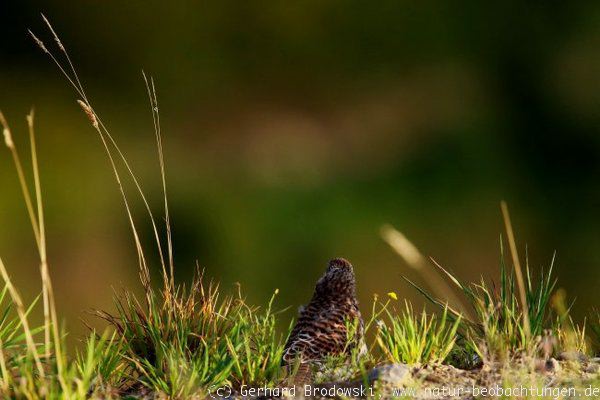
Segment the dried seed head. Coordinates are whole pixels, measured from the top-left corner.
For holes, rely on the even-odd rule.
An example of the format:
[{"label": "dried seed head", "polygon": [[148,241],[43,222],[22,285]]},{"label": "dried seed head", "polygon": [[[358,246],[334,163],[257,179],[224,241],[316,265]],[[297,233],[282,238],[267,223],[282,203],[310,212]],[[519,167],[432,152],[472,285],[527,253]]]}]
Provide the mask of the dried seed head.
[{"label": "dried seed head", "polygon": [[383,238],[406,262],[410,267],[417,270],[422,269],[424,257],[414,245],[414,244],[407,239],[405,235],[390,225],[384,225],[381,229],[381,234]]},{"label": "dried seed head", "polygon": [[32,107],[29,113],[26,117],[27,122],[30,127],[33,127],[34,123],[34,108]]},{"label": "dried seed head", "polygon": [[3,129],[3,133],[5,144],[9,149],[13,149],[14,147],[14,141],[13,143],[11,132],[7,122],[2,112],[0,110],[0,125],[2,125]]},{"label": "dried seed head", "polygon": [[99,127],[97,119],[95,114],[91,108],[88,104],[81,100],[77,100],[78,103],[82,108],[88,117],[90,121],[95,129],[99,129]]},{"label": "dried seed head", "polygon": [[57,34],[56,33],[48,20],[43,13],[41,15],[44,21],[50,30],[53,35],[54,39],[56,42],[58,46],[61,51],[65,52],[65,49]]},{"label": "dried seed head", "polygon": [[5,144],[9,149],[13,149],[14,147],[14,143],[9,129],[5,127],[3,130],[3,132]]},{"label": "dried seed head", "polygon": [[33,34],[34,33],[30,30],[28,30],[29,33],[38,46],[42,49],[42,51],[48,54],[50,54],[49,52],[42,41]]}]

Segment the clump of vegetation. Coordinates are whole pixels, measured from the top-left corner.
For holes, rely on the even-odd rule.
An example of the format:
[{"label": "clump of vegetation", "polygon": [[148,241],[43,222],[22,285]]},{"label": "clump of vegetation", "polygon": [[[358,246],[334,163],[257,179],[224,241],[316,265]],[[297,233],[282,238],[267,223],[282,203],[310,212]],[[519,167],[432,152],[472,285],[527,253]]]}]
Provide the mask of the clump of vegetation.
[{"label": "clump of vegetation", "polygon": [[467,285],[460,282],[450,274],[452,281],[457,283],[467,298],[477,317],[476,322],[468,321],[466,325],[467,337],[471,345],[482,360],[490,362],[495,361],[507,361],[513,356],[525,353],[530,354],[535,351],[538,339],[545,329],[549,328],[549,302],[555,282],[551,280],[552,263],[547,274],[542,273],[537,287],[533,286],[530,276],[529,266],[527,266],[527,284],[524,290],[526,302],[520,304],[518,291],[516,284],[515,271],[508,272],[502,260],[501,267],[499,291],[482,280],[480,284],[474,285]]},{"label": "clump of vegetation", "polygon": [[573,354],[587,355],[590,351],[590,344],[586,332],[586,322],[581,326],[576,324],[570,314],[570,307],[567,307],[566,294],[563,289],[558,289],[552,297],[551,304],[555,319],[550,330],[545,330],[540,347],[549,357],[551,355],[560,357],[560,352],[569,352]]},{"label": "clump of vegetation", "polygon": [[120,366],[126,373],[117,383],[123,392],[138,391],[141,384],[149,390],[159,391],[175,398],[185,398],[192,395],[206,392],[210,387],[252,385],[273,385],[278,377],[280,360],[283,350],[283,338],[275,332],[275,319],[271,309],[274,296],[264,312],[248,306],[242,298],[226,297],[220,300],[218,285],[212,284],[205,285],[199,273],[188,291],[181,287],[174,291],[167,286],[163,292],[149,291],[147,295],[148,302],[143,307],[129,292],[117,301],[117,316],[98,311],[100,316],[109,322],[123,342]]},{"label": "clump of vegetation", "polygon": [[460,317],[452,319],[448,317],[448,311],[445,307],[442,316],[428,315],[424,309],[420,315],[415,313],[411,304],[405,300],[405,309],[399,313],[386,308],[387,322],[383,319],[378,322],[378,329],[376,340],[380,350],[388,361],[395,363],[420,364],[425,363],[441,363],[449,356],[454,347],[457,338],[456,334],[461,320]]},{"label": "clump of vegetation", "polygon": [[432,259],[433,263],[448,282],[462,293],[464,301],[457,301],[459,309],[452,308],[448,304],[447,294],[451,287],[442,287],[441,295],[437,297],[425,289],[405,278],[413,286],[429,300],[444,310],[444,315],[454,321],[461,319],[457,341],[461,345],[456,347],[453,353],[453,363],[462,367],[471,367],[480,362],[490,364],[499,363],[504,364],[510,361],[540,358],[546,359],[563,351],[587,352],[585,328],[580,328],[573,322],[565,305],[564,291],[555,292],[556,282],[552,275],[555,259],[553,258],[547,271],[542,270],[538,279],[533,279],[527,259],[524,274],[521,268],[508,211],[504,202],[502,205],[513,268],[506,268],[504,243],[500,240],[500,275],[497,282],[489,282],[482,278],[479,284],[464,283]]},{"label": "clump of vegetation", "polygon": [[240,327],[234,341],[227,337],[227,344],[234,361],[230,379],[234,387],[238,388],[243,385],[254,386],[262,385],[271,386],[276,385],[282,377],[281,361],[284,349],[284,345],[291,330],[291,323],[284,336],[276,331],[277,323],[275,315],[272,310],[273,302],[279,290],[276,290],[269,302],[266,309],[262,312],[250,308],[244,304],[244,310],[238,320]]},{"label": "clump of vegetation", "polygon": [[[522,288],[518,283],[515,270],[508,271],[505,265],[503,245],[501,245],[501,266],[499,285],[486,282],[483,278],[479,284],[469,284],[462,282],[454,275],[436,263],[436,265],[442,272],[464,295],[470,308],[461,312],[448,307],[445,301],[435,297],[424,289],[409,281],[414,286],[431,301],[449,311],[454,319],[462,318],[460,333],[463,338],[467,353],[472,350],[485,362],[505,362],[524,354],[532,355],[537,351],[541,335],[552,328],[550,301],[556,282],[552,277],[553,260],[547,273],[542,272],[537,285],[533,283],[528,264],[526,268],[527,279]],[[521,302],[519,298],[524,298],[526,302]]]},{"label": "clump of vegetation", "polygon": [[218,288],[211,286],[205,289],[200,279],[195,279],[189,293],[183,288],[179,291],[174,291],[168,286],[160,293],[148,288],[146,295],[146,302],[143,306],[134,296],[126,292],[121,299],[116,300],[117,316],[102,312],[97,313],[112,325],[123,341],[124,366],[130,377],[136,377],[135,382],[150,388],[157,388],[170,396],[177,397],[189,395],[206,386],[222,384],[228,378],[232,363],[224,338],[235,324],[241,306],[229,298],[219,303]]}]

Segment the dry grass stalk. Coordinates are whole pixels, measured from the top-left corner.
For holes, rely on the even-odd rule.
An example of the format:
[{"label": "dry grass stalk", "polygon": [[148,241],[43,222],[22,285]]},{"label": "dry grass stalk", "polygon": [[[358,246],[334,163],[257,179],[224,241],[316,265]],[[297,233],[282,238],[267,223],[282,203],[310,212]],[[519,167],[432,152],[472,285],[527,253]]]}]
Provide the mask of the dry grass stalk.
[{"label": "dry grass stalk", "polygon": [[32,335],[30,326],[27,319],[26,312],[22,299],[13,284],[8,274],[2,259],[0,257],[0,274],[5,282],[13,302],[15,304],[17,313],[24,331],[25,338],[27,346],[34,359],[38,373],[41,378],[45,378],[45,372]]},{"label": "dry grass stalk", "polygon": [[[0,122],[3,126],[3,131],[6,145],[11,152],[23,194],[39,253],[41,254],[45,245],[40,229],[39,220],[36,220],[36,215],[34,211],[28,186],[18,152],[13,140],[9,125],[0,110]],[[26,340],[29,347],[33,340],[27,322],[23,304],[19,295],[9,282],[8,274],[4,269],[3,277],[9,286],[9,290],[14,303],[16,304],[18,313],[24,328],[26,336]],[[46,358],[49,359],[50,355],[50,323],[49,300],[47,286],[43,283],[44,322]],[[37,160],[34,143],[33,134],[33,110],[27,118],[30,129],[30,140],[32,140],[32,160],[34,167],[34,176],[36,176],[36,198],[39,187],[39,176],[37,168]],[[34,356],[38,370],[42,368],[36,349]],[[4,356],[2,353],[2,367],[4,375],[5,364]],[[41,205],[38,200],[38,214]],[[41,268],[42,276],[47,275]],[[10,290],[11,286],[14,290]]]},{"label": "dry grass stalk", "polygon": [[105,136],[98,123],[98,119],[95,113],[89,104],[79,99],[78,102],[84,111],[88,116],[92,125],[99,135],[108,157],[119,188],[120,193],[123,200],[133,236],[138,256],[138,262],[140,270],[140,279],[146,293],[147,300],[149,301],[150,289],[150,275],[143,249],[126,194],[113,156]]},{"label": "dry grass stalk", "polygon": [[[39,254],[40,258],[40,268],[43,290],[44,308],[45,336],[47,348],[47,357],[50,357],[49,350],[50,336],[49,327],[52,326],[53,339],[55,355],[59,378],[62,377],[63,366],[62,342],[59,331],[58,320],[53,289],[48,266],[44,214],[40,179],[34,125],[34,112],[33,108],[27,116],[28,129],[29,131],[35,192],[37,205],[37,211],[40,240]],[[65,383],[61,381],[61,384],[65,385]]]},{"label": "dry grass stalk", "polygon": [[462,314],[468,313],[469,310],[458,297],[442,277],[440,277],[437,271],[433,271],[429,264],[421,253],[412,242],[407,239],[405,235],[390,225],[384,225],[381,229],[381,235],[384,240],[406,263],[410,267],[415,270],[421,275],[423,279],[440,298],[444,299],[459,309]]},{"label": "dry grass stalk", "polygon": [[37,154],[35,142],[35,137],[33,124],[34,116],[33,108],[26,117],[28,125],[32,162],[32,166],[34,174],[34,185],[36,198],[39,233],[40,237],[40,244],[38,248],[40,259],[40,272],[42,280],[42,291],[43,303],[46,358],[50,360],[50,345],[51,341],[50,328],[50,323],[49,286],[46,282],[48,274],[48,269],[46,257],[45,230],[44,225],[43,208],[41,198],[41,189],[39,177],[39,170],[37,160]]},{"label": "dry grass stalk", "polygon": [[[38,162],[34,126],[34,113],[32,109],[26,118],[28,126],[30,142],[31,156],[37,212],[33,208],[28,186],[23,171],[17,149],[12,140],[9,127],[3,115],[0,116],[0,121],[4,126],[4,131],[8,133],[9,140],[5,140],[13,145],[8,147],[11,151],[27,207],[40,258],[40,271],[42,282],[43,304],[44,310],[45,356],[48,361],[51,357],[50,350],[52,344],[54,349],[59,378],[61,385],[66,386],[62,379],[63,364],[62,343],[59,330],[53,290],[48,268],[44,217],[42,196]],[[16,305],[25,332],[27,343],[32,342],[31,333],[25,317],[23,304],[15,289],[10,290],[11,286],[8,274],[2,264],[3,272],[3,277],[9,287],[13,301]],[[37,349],[35,348],[34,356],[38,369],[42,368]]]},{"label": "dry grass stalk", "polygon": [[104,125],[100,120],[90,103],[86,95],[77,73],[72,63],[68,53],[47,18],[42,13],[42,18],[51,32],[57,45],[66,58],[70,68],[73,77],[68,73],[52,52],[48,51],[43,42],[39,39],[30,31],[29,32],[42,51],[49,55],[52,60],[57,66],[65,77],[83,100],[77,100],[78,104],[82,107],[94,128],[99,134],[104,147],[107,153],[123,199],[130,224],[132,229],[140,267],[140,278],[145,289],[149,289],[150,277],[142,246],[133,219],[132,213],[113,157],[106,139],[107,137],[116,149],[127,168],[141,194],[154,226],[154,219],[151,213],[140,186],[127,161],[114,140]]},{"label": "dry grass stalk", "polygon": [[[82,99],[78,101],[90,119],[94,128],[99,134],[110,159],[113,171],[118,174],[112,153],[111,146],[114,149],[125,167],[134,184],[150,218],[162,268],[165,289],[173,283],[172,250],[167,206],[166,211],[167,230],[168,238],[170,279],[168,273],[160,237],[155,219],[143,190],[127,159],[111,134],[95,111],[86,95],[85,91],[67,51],[49,21],[42,15],[44,21],[51,32],[56,43],[66,59],[70,73],[66,70],[62,63],[46,48],[43,42],[30,32],[34,40],[43,51],[49,56]],[[142,281],[149,284],[149,275],[141,244],[134,226],[133,228],[141,271]],[[156,98],[151,101],[155,126],[155,131],[160,148],[161,172],[164,177],[164,165],[162,161],[162,143]],[[123,199],[127,203],[126,208],[131,225],[133,222],[133,217],[119,177],[118,182]],[[154,92],[154,85],[152,81],[152,92]],[[165,192],[165,207],[166,205],[166,190]],[[167,185],[163,183],[163,190]]]},{"label": "dry grass stalk", "polygon": [[19,182],[21,187],[30,220],[34,233],[36,242],[38,249],[41,247],[39,229],[30,194],[25,177],[24,172],[17,149],[12,138],[11,130],[2,112],[0,110],[0,124],[2,124],[5,143],[11,152],[17,173]]},{"label": "dry grass stalk", "polygon": [[170,274],[170,280],[171,289],[174,289],[174,267],[172,243],[171,224],[168,203],[166,184],[166,178],[162,139],[159,109],[155,86],[153,78],[150,76],[150,85],[146,75],[142,70],[142,73],[146,87],[152,112],[154,128],[157,146],[163,193],[165,220],[165,224],[167,235],[168,259]]},{"label": "dry grass stalk", "polygon": [[522,317],[524,330],[528,338],[530,337],[531,333],[528,302],[527,301],[525,284],[516,245],[516,243],[508,208],[506,202],[502,200],[501,207],[508,241],[515,272],[520,298],[523,313]]}]

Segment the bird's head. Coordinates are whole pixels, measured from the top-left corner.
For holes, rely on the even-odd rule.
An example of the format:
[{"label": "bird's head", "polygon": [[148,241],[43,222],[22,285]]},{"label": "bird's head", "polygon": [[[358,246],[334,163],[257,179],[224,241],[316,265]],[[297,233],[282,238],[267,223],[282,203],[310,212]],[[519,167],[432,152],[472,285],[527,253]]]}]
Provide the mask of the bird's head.
[{"label": "bird's head", "polygon": [[337,296],[342,296],[346,295],[354,297],[355,295],[355,277],[352,264],[343,258],[336,258],[331,260],[325,273],[318,281],[316,287],[316,291],[321,294]]}]

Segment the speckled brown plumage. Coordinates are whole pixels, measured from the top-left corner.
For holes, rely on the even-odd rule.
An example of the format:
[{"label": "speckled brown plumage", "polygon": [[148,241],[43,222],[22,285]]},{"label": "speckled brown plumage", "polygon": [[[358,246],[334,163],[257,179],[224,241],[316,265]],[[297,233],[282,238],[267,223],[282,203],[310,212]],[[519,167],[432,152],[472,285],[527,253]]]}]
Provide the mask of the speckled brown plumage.
[{"label": "speckled brown plumage", "polygon": [[[363,330],[363,323],[356,298],[356,289],[355,278],[352,265],[345,259],[338,258],[330,261],[326,272],[317,282],[313,296],[308,305],[300,309],[298,321],[294,327],[286,344],[282,360],[283,365],[290,365],[297,361],[303,364],[320,362],[330,355],[339,355],[345,352],[347,353],[362,342]],[[357,331],[352,338],[352,342],[348,342],[347,322],[351,322],[358,321]]]}]

